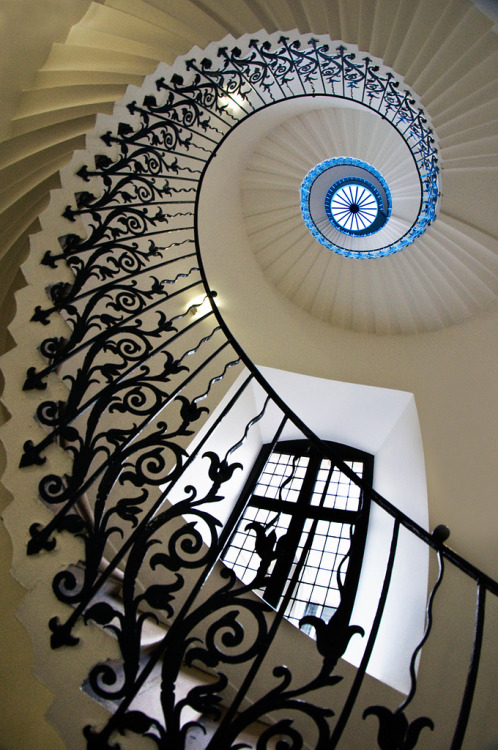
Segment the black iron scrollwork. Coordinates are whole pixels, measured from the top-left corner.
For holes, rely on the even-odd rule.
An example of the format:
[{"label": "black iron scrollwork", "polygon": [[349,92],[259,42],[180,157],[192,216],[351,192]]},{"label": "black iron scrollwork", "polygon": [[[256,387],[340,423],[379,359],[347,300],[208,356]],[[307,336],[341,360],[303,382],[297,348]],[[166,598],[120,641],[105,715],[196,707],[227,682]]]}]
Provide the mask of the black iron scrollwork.
[{"label": "black iron scrollwork", "polygon": [[[263,417],[273,409],[283,414],[327,455],[327,450],[267,385],[231,335],[216,308],[204,314],[192,294],[200,293],[215,306],[205,278],[195,225],[199,181],[216,148],[233,127],[259,109],[290,97],[323,95],[353,100],[389,119],[412,149],[421,181],[424,210],[412,231],[419,232],[433,220],[439,193],[437,155],[433,135],[409,91],[403,90],[394,75],[342,45],[335,50],[313,38],[307,44],[283,36],[276,48],[268,41],[251,40],[245,47],[221,47],[212,59],[190,60],[168,80],[164,75],[126,103],[129,118],[101,134],[101,152],[76,172],[83,187],[62,213],[58,247],[47,248],[41,263],[56,272],[62,262],[74,273],[73,283],[52,283],[46,308],[36,307],[32,320],[46,327],[60,313],[71,329],[67,337],[47,336],[40,345],[44,367],[28,367],[24,389],[45,391],[54,372],[68,385],[67,401],[44,399],[35,416],[47,434],[40,442],[26,440],[20,466],[44,465],[48,446],[58,441],[74,460],[71,475],[46,474],[39,482],[39,497],[55,514],[48,524],[31,521],[28,554],[50,553],[62,534],[71,534],[81,542],[83,563],[59,572],[52,582],[56,597],[72,606],[65,621],[53,617],[49,623],[53,648],[76,645],[75,625],[101,628],[115,636],[120,658],[101,661],[90,670],[85,689],[113,712],[104,728],[84,728],[89,749],[114,749],[117,735],[148,736],[158,748],[185,748],[193,730],[205,731],[206,718],[217,722],[213,735],[204,742],[212,750],[241,747],[239,735],[264,717],[266,722],[255,741],[257,750],[273,746],[299,749],[304,743],[298,717],[306,716],[313,726],[313,746],[319,749],[333,747],[332,693],[316,705],[313,692],[332,688],[343,678],[333,673],[354,634],[365,635],[362,625],[352,625],[340,606],[328,623],[309,615],[301,621],[315,630],[318,672],[300,685],[285,664],[274,664],[266,694],[246,701],[257,673],[277,635],[297,572],[276,612],[254,593],[270,577],[270,565],[287,542],[284,535],[278,541],[270,523],[250,523],[261,564],[252,582],[241,585],[232,571],[215,566],[232,531],[217,517],[232,485],[251,463],[244,452]],[[409,724],[403,712],[415,691],[396,712],[374,705],[363,713],[380,719],[379,746],[386,750],[410,750],[432,720],[422,717]],[[234,435],[233,415],[250,378],[266,392],[264,408],[237,418],[238,439],[220,450],[221,435]],[[243,363],[252,375],[209,421],[220,399],[218,393]],[[134,703],[153,678],[158,680],[160,714],[151,717]],[[177,681],[185,665],[196,670],[200,683],[177,696]],[[416,527],[373,491],[372,500],[412,531]],[[337,457],[331,456],[350,479],[365,490],[361,479]],[[154,639],[144,646],[145,629],[154,628]],[[415,532],[429,544],[435,543],[418,526]],[[192,709],[199,714],[198,722],[183,718]]]},{"label": "black iron scrollwork", "polygon": [[[363,715],[364,719],[371,715],[376,716],[379,721],[378,745],[381,750],[413,750],[416,746],[421,732],[425,727],[434,730],[434,723],[429,717],[419,717],[410,723],[405,714],[405,710],[412,701],[417,689],[416,666],[417,657],[430,634],[432,623],[432,613],[434,600],[437,592],[442,583],[444,574],[444,560],[440,551],[438,555],[439,571],[438,577],[430,595],[427,607],[425,633],[413,653],[410,665],[411,688],[406,698],[394,712],[383,706],[371,706],[364,710]],[[438,526],[433,533],[434,539],[439,543],[445,542],[449,535],[449,531],[443,526]]]}]

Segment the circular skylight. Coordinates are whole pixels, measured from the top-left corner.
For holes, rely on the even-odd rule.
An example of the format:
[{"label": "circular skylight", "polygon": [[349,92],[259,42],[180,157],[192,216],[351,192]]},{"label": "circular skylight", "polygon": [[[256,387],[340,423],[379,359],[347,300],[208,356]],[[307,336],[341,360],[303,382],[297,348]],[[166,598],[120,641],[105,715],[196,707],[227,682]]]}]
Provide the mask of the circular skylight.
[{"label": "circular skylight", "polygon": [[370,227],[374,222],[379,210],[378,204],[373,193],[368,187],[354,183],[349,182],[335,190],[330,201],[330,209],[333,219],[340,227],[349,231],[361,231]]},{"label": "circular skylight", "polygon": [[372,182],[361,177],[351,178],[346,177],[335,182],[329,189],[325,197],[325,210],[329,219],[339,231],[355,236],[368,235],[377,231],[384,225],[387,218],[382,195]]},{"label": "circular skylight", "polygon": [[305,223],[315,238],[334,252],[351,257],[380,257],[391,252],[391,248],[383,247],[384,237],[379,234],[379,246],[373,248],[364,244],[364,239],[381,231],[390,219],[392,204],[390,190],[383,176],[368,163],[349,157],[341,157],[327,160],[317,165],[307,174],[301,186],[301,209]]}]

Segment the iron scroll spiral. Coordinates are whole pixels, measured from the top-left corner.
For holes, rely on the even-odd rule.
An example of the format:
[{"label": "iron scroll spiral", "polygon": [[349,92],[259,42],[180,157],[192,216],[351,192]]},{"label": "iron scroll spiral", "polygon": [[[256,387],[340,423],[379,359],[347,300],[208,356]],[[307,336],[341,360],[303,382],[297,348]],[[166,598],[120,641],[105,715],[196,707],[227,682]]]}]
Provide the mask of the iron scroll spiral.
[{"label": "iron scroll spiral", "polygon": [[[45,466],[49,445],[59,442],[73,458],[71,474],[46,473],[39,481],[39,497],[54,513],[49,523],[31,523],[28,554],[49,553],[63,542],[65,533],[81,541],[84,565],[74,564],[56,574],[52,588],[58,600],[71,605],[65,618],[53,616],[49,624],[53,649],[75,647],[92,623],[113,634],[119,658],[102,660],[91,669],[84,689],[111,711],[105,725],[84,727],[88,747],[111,750],[119,735],[146,736],[159,748],[186,748],[206,717],[217,723],[206,748],[236,748],[244,731],[271,714],[275,723],[260,730],[257,749],[269,747],[276,738],[287,747],[302,747],[305,726],[315,748],[332,748],[335,712],[312,696],[317,691],[329,691],[343,679],[334,671],[351,638],[361,636],[362,626],[332,618],[317,637],[316,674],[298,684],[289,667],[278,664],[272,669],[267,694],[254,698],[249,691],[283,620],[284,604],[276,612],[252,593],[270,573],[264,563],[251,585],[240,585],[231,571],[214,568],[231,534],[216,513],[233,480],[246,469],[240,455],[255,427],[274,408],[281,417],[273,438],[275,444],[287,419],[323,452],[321,443],[266,383],[226,327],[205,276],[196,220],[199,188],[212,158],[238,124],[260,111],[292,97],[328,96],[333,101],[351,100],[388,120],[408,144],[419,174],[422,198],[418,219],[404,237],[383,250],[388,254],[400,251],[434,220],[439,193],[437,148],[423,111],[390,71],[342,45],[333,50],[324,40],[293,41],[281,36],[277,46],[252,39],[244,49],[221,47],[211,58],[185,60],[173,75],[164,66],[139,89],[130,89],[120,107],[121,121],[110,118],[91,159],[76,170],[81,189],[63,210],[58,249],[48,248],[40,262],[55,273],[65,263],[75,281],[51,283],[49,305],[36,307],[32,320],[46,327],[60,314],[69,326],[68,337],[48,336],[39,346],[45,366],[28,368],[23,389],[45,392],[52,373],[59,373],[69,389],[66,401],[43,400],[35,415],[47,433],[41,441],[26,440],[20,466]],[[265,393],[261,407],[229,438],[213,442],[251,381]],[[207,420],[220,401],[215,392],[245,365],[248,375],[213,420]],[[182,695],[176,693],[177,679],[185,666],[198,668],[208,678]],[[363,482],[340,458],[324,451],[361,488]],[[434,547],[436,543],[414,523],[397,520]],[[158,698],[151,710],[140,696],[153,688]],[[372,491],[372,499],[393,516],[397,510]],[[243,678],[235,684],[235,666]],[[185,719],[194,712],[200,719]]]}]

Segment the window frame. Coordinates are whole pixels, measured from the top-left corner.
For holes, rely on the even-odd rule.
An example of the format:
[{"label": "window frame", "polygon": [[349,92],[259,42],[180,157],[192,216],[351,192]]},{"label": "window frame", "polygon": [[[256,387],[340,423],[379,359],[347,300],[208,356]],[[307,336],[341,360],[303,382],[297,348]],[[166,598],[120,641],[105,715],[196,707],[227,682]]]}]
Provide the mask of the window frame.
[{"label": "window frame", "polygon": [[[340,604],[334,612],[341,610],[341,617],[349,619],[353,607],[362,565],[368,526],[370,507],[369,491],[360,490],[357,510],[330,508],[312,504],[313,491],[323,459],[331,460],[330,477],[339,461],[347,462],[363,462],[362,480],[365,486],[372,488],[373,479],[374,455],[337,442],[323,441],[320,447],[315,447],[308,439],[294,439],[264,445],[255,461],[252,469],[236,504],[229,523],[231,529],[229,539],[222,552],[221,561],[231,568],[231,564],[223,561],[230,548],[248,506],[265,509],[274,512],[291,513],[291,519],[286,534],[286,544],[282,545],[284,553],[277,558],[272,572],[263,592],[263,599],[275,609],[285,594],[306,520],[315,519],[349,524],[354,527],[349,550],[349,563],[341,588]],[[309,456],[309,461],[297,501],[268,498],[254,493],[270,457],[274,452],[298,457]],[[339,570],[343,556],[334,570]],[[309,602],[311,608],[315,603]],[[306,562],[300,574],[306,567]]]}]

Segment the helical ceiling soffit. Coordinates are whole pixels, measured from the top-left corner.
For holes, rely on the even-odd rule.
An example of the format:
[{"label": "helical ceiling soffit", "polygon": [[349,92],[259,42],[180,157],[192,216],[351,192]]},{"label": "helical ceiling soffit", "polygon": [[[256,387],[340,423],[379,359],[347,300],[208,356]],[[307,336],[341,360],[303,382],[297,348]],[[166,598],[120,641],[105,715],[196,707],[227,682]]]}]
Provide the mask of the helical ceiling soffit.
[{"label": "helical ceiling soffit", "polygon": [[[272,138],[268,143],[275,161],[266,217],[258,216],[258,202],[251,190],[254,179],[268,193],[268,173],[258,175],[258,160],[251,160],[244,183],[244,210],[251,246],[269,281],[293,302],[319,318],[340,327],[381,333],[407,333],[444,328],[480,312],[496,299],[498,250],[492,204],[496,173],[496,85],[493,74],[497,40],[485,18],[465,3],[447,2],[444,9],[401,5],[392,19],[388,6],[378,5],[355,26],[351,17],[330,7],[327,23],[341,30],[339,36],[359,43],[361,49],[383,54],[396,71],[404,74],[424,102],[438,136],[443,192],[438,219],[405,257],[391,257],[379,263],[353,264],[320,250],[315,242],[308,258],[303,260],[303,241],[311,241],[297,212],[298,232],[285,219],[291,191],[293,208],[297,208],[293,186],[310,165],[339,151],[335,142],[323,148],[307,124],[299,134],[281,133],[281,149],[275,149]],[[93,4],[86,17],[73,29],[65,44],[56,45],[32,88],[23,94],[18,115],[13,122],[13,143],[6,142],[6,176],[14,185],[5,194],[9,207],[5,219],[6,281],[8,285],[16,263],[8,260],[22,239],[20,235],[40,207],[47,176],[77,144],[74,136],[88,128],[93,111],[109,111],[125,80],[137,82],[161,55],[157,39],[170,57],[180,52],[187,28],[155,7],[153,24],[145,4],[131,15],[123,3],[114,1],[112,7]],[[192,54],[216,58],[219,46],[246,46],[252,37],[265,38],[255,32],[242,41],[228,37],[201,52],[197,47]],[[202,30],[201,38],[217,38],[224,29],[198,11],[192,18]],[[266,246],[265,221],[275,228],[271,253]],[[311,24],[320,28],[324,22],[313,8],[308,9]],[[274,201],[278,184],[289,195]],[[304,280],[295,256],[309,269]],[[276,50],[281,33],[269,37]],[[264,161],[265,143],[255,150]],[[348,146],[352,131],[343,123]],[[299,19],[289,17],[284,23],[297,24]],[[312,34],[302,37],[304,49]],[[36,146],[30,137],[37,130]],[[84,86],[70,85],[73,79]],[[175,28],[176,36],[165,30]]]},{"label": "helical ceiling soffit", "polygon": [[[328,42],[329,54],[344,71],[344,88],[331,78],[313,80],[310,42],[303,37],[298,51],[287,41],[279,47],[289,63],[285,87],[291,95],[299,95],[299,63],[293,68],[293,54],[310,64],[306,84],[313,97],[285,120],[265,128],[263,120],[269,110],[261,110],[250,126],[260,134],[249,157],[241,148],[241,163],[235,165],[233,150],[223,167],[233,174],[233,184],[225,180],[225,193],[241,192],[241,210],[224,236],[217,233],[218,252],[234,259],[234,229],[237,225],[238,241],[246,242],[269,283],[305,312],[336,327],[369,333],[408,334],[440,329],[459,322],[485,309],[496,297],[498,286],[498,245],[494,233],[481,230],[453,207],[462,201],[461,171],[444,172],[444,149],[439,149],[437,135],[418,99],[390,69],[355,49],[346,49],[336,42]],[[302,184],[311,171],[336,160],[370,164],[386,181],[392,195],[392,210],[382,230],[371,236],[354,237],[342,234],[329,225],[321,199],[322,216],[307,221]],[[483,212],[492,213],[492,193],[483,189]],[[218,197],[221,217],[234,211]],[[388,93],[386,83],[393,86],[394,98]],[[334,181],[330,177],[321,193]]]},{"label": "helical ceiling soffit", "polygon": [[[324,37],[273,35],[264,43],[247,37],[230,48],[212,44],[203,60],[193,66],[187,79],[200,89],[194,96],[201,97],[207,83],[216,86],[217,107],[224,120],[223,134],[211,148],[224,168],[225,195],[241,195],[241,212],[224,204],[224,195],[217,195],[212,224],[228,226],[225,235],[216,234],[215,262],[224,267],[224,257],[237,265],[240,248],[247,244],[269,283],[302,310],[336,327],[370,333],[407,334],[435,330],[457,323],[486,308],[495,299],[498,286],[498,245],[494,237],[444,213],[444,201],[453,204],[460,199],[461,181],[441,173],[445,153],[440,153],[437,136],[415,93],[390,69],[358,49]],[[372,236],[352,237],[330,226],[323,209],[310,218],[302,183],[310,172],[335,160],[367,164],[386,181],[393,201],[385,226]],[[248,159],[245,147],[240,149],[240,163],[236,165],[232,149],[229,159],[222,163],[224,145],[242,124],[250,128],[253,151]],[[292,101],[291,115],[270,118],[270,111]],[[209,245],[210,224],[199,237],[201,254]],[[245,285],[258,283],[245,266],[241,279]],[[483,199],[492,211],[492,197],[484,190]],[[321,173],[326,190],[333,178]],[[222,279],[215,285],[223,293]],[[230,292],[237,299],[237,289]]]},{"label": "helical ceiling soffit", "polygon": [[[459,322],[485,309],[496,297],[498,286],[498,245],[494,232],[478,229],[462,205],[461,169],[444,170],[445,150],[439,148],[437,136],[415,93],[392,70],[353,47],[323,39],[315,40],[302,36],[297,42],[274,37],[263,64],[249,44],[241,53],[249,74],[263,78],[257,110],[240,115],[240,91],[224,101],[225,110],[246,127],[245,139],[253,143],[250,155],[239,133],[240,150],[231,149],[221,168],[223,145],[218,149],[218,179],[222,168],[224,189],[209,206],[216,225],[222,216],[227,232],[216,231],[216,253],[237,263],[241,245],[247,244],[269,283],[302,310],[336,327],[369,333],[408,334],[440,329]],[[340,160],[346,163],[342,176],[348,176],[347,164],[367,164],[385,179],[393,199],[388,218],[381,230],[370,236],[349,236],[329,224],[323,198],[335,177],[321,173],[312,188],[323,178],[325,182],[312,217],[303,186],[312,171]],[[293,109],[279,120],[270,109],[293,98]],[[482,190],[483,212],[492,213],[492,191]],[[241,193],[241,210],[228,197]],[[281,65],[280,80],[268,63]],[[244,285],[248,283],[247,264],[242,275]],[[204,236],[207,240],[212,229],[207,223]]]}]

